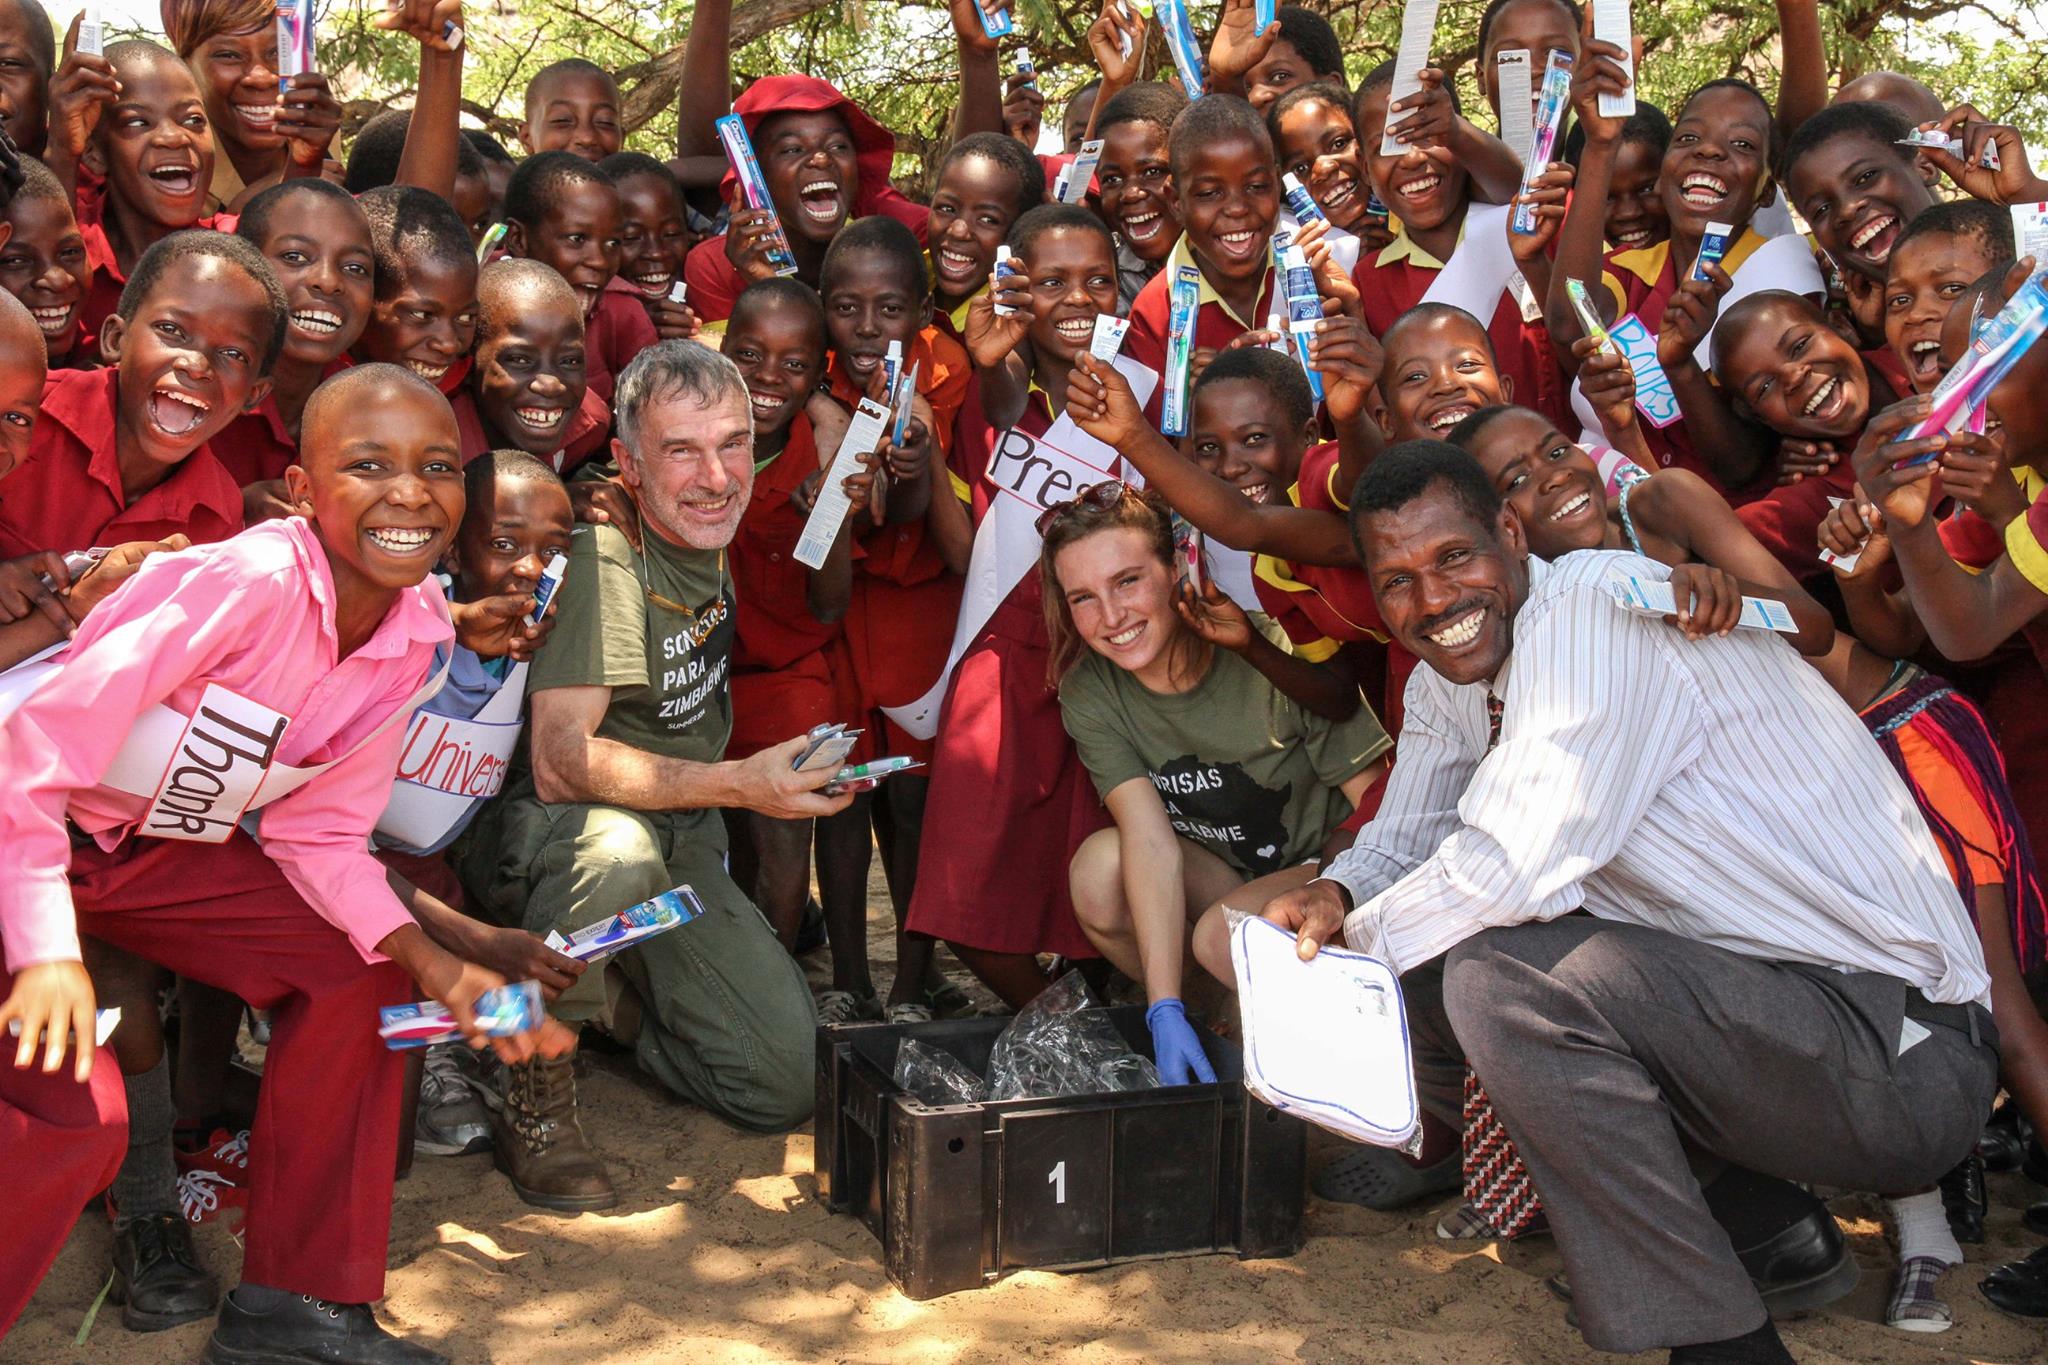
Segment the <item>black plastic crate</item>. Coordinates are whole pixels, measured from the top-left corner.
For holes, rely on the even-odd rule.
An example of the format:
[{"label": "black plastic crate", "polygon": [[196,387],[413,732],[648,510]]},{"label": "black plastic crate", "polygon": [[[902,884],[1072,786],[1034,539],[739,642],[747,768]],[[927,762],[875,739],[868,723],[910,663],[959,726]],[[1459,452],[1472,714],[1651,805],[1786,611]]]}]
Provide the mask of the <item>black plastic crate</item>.
[{"label": "black plastic crate", "polygon": [[[892,1078],[898,1042],[906,1036],[943,1050],[984,1076],[995,1041],[1009,1020],[989,1017],[904,1025],[863,1024],[818,1029],[815,1167],[829,1209],[858,1215],[882,1242],[886,1272],[907,1296],[920,1300],[980,1286],[1016,1268],[1075,1269],[1164,1256],[1233,1252],[1243,1259],[1290,1256],[1301,1248],[1306,1125],[1256,1100],[1243,1086],[1241,1053],[1234,1045],[1195,1025],[1219,1083],[1077,1097],[931,1107],[900,1090]],[[1141,1054],[1152,1052],[1142,1006],[1107,1009],[1112,1026]]]}]

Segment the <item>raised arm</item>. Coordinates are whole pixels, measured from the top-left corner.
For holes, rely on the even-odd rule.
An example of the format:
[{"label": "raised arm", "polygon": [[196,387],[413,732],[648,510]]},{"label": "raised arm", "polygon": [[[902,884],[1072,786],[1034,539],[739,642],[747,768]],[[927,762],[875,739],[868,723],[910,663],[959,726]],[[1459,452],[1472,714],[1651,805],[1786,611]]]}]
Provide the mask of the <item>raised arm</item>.
[{"label": "raised arm", "polygon": [[1614,164],[1624,119],[1600,115],[1598,104],[1600,93],[1621,93],[1629,84],[1619,47],[1592,38],[1590,7],[1582,31],[1582,51],[1572,75],[1572,106],[1585,140],[1569,205],[1557,234],[1558,245],[1545,298],[1545,325],[1556,355],[1567,376],[1577,374],[1581,360],[1573,345],[1587,334],[1569,300],[1564,281],[1576,278],[1585,288],[1604,321],[1613,321],[1616,305],[1606,289],[1599,287],[1603,268],[1606,202],[1611,190]]},{"label": "raised arm", "polygon": [[678,106],[677,152],[679,161],[689,162],[696,158],[724,160],[714,123],[731,110],[731,69],[730,65],[732,0],[697,0],[692,9],[691,26],[685,45]]},{"label": "raised arm", "polygon": [[1798,127],[1826,106],[1829,98],[1826,56],[1817,0],[1776,0],[1781,46],[1781,73],[1774,116],[1782,139],[1788,140]]},{"label": "raised arm", "polygon": [[1238,654],[1286,696],[1314,714],[1335,722],[1350,720],[1362,703],[1357,685],[1345,671],[1314,663],[1281,649],[1252,625],[1247,614],[1209,579],[1199,594],[1192,583],[1181,583],[1176,605],[1178,612],[1191,629],[1217,647]]},{"label": "raised arm", "polygon": [[973,132],[1006,132],[1002,115],[1001,80],[998,40],[989,37],[975,11],[1004,8],[1008,0],[947,0],[957,46],[960,69],[960,90],[952,127],[954,141]]},{"label": "raised arm", "polygon": [[450,47],[443,35],[448,24],[462,25],[461,0],[406,0],[402,7],[390,10],[373,21],[378,27],[409,34],[420,42],[418,93],[402,149],[396,183],[425,189],[452,199],[460,151],[460,114],[463,50]]}]

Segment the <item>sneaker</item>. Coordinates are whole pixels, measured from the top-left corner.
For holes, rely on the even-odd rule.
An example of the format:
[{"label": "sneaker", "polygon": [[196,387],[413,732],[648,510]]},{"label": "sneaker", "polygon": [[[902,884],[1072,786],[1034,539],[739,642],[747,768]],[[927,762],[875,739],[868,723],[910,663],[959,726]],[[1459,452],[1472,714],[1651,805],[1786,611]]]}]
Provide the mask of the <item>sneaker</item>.
[{"label": "sneaker", "polygon": [[928,1005],[909,1002],[888,1005],[884,1014],[884,1022],[892,1025],[929,1023],[934,1019],[933,1009]]},{"label": "sneaker", "polygon": [[190,1224],[177,1213],[161,1213],[116,1220],[111,1301],[123,1305],[122,1322],[132,1331],[151,1333],[202,1319],[212,1313],[220,1296],[217,1280],[205,1271],[191,1238]]},{"label": "sneaker", "polygon": [[445,1356],[385,1332],[366,1304],[338,1304],[304,1295],[276,1295],[279,1301],[266,1310],[252,1310],[236,1300],[236,1294],[248,1294],[240,1288],[223,1301],[216,1327],[207,1344],[203,1359],[213,1365],[267,1365],[282,1361],[348,1362],[352,1365],[449,1365]]},{"label": "sneaker", "polygon": [[491,1142],[490,1117],[462,1055],[474,1052],[463,1043],[451,1043],[429,1048],[425,1056],[415,1123],[415,1150],[424,1154],[448,1156],[474,1154],[488,1149]]},{"label": "sneaker", "polygon": [[520,1199],[536,1207],[571,1212],[611,1208],[619,1201],[603,1162],[592,1149],[579,1123],[574,1073],[570,1055],[552,1059],[537,1058],[522,1064],[505,1066],[504,1106],[491,1120],[495,1165],[507,1175]]},{"label": "sneaker", "polygon": [[882,1008],[878,997],[872,994],[859,996],[852,992],[837,989],[820,992],[816,998],[817,1019],[820,1025],[832,1026],[872,1021],[882,1018]]},{"label": "sneaker", "polygon": [[231,1134],[225,1127],[216,1127],[198,1148],[189,1150],[181,1146],[174,1148],[176,1164],[181,1173],[205,1172],[222,1178],[233,1185],[246,1186],[248,1182],[249,1148],[250,1132],[246,1129]]},{"label": "sneaker", "polygon": [[176,1187],[182,1213],[187,1223],[196,1225],[212,1221],[228,1210],[246,1207],[248,1192],[239,1184],[211,1169],[186,1170],[179,1176]]}]

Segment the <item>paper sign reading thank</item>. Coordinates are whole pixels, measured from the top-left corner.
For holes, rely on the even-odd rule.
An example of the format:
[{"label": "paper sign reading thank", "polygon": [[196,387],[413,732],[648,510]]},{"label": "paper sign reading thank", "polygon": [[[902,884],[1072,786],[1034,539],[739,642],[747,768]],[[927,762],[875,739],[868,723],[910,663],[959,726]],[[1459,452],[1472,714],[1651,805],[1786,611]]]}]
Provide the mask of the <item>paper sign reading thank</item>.
[{"label": "paper sign reading thank", "polygon": [[225,843],[254,798],[287,726],[288,717],[217,684],[209,684],[173,751],[171,761],[137,831],[142,836],[210,843]]},{"label": "paper sign reading thank", "polygon": [[843,484],[860,469],[860,458],[875,451],[890,420],[890,410],[864,397],[820,486],[793,555],[794,559],[812,569],[821,568],[843,524],[850,503]]}]

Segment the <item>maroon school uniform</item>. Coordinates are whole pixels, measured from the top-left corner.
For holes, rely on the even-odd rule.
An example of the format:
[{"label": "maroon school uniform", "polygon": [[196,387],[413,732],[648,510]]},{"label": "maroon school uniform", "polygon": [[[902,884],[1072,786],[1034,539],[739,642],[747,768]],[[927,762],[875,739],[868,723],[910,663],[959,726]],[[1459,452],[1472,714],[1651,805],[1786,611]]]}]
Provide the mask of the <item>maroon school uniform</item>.
[{"label": "maroon school uniform", "polygon": [[[955,669],[946,693],[934,750],[917,879],[906,928],[986,951],[1098,956],[1073,916],[1067,869],[1082,840],[1109,823],[1062,722],[1057,692],[1048,682],[1049,651],[1036,568],[1030,569],[981,629]],[[950,461],[955,475],[968,486],[972,518],[978,528],[999,495],[989,469],[1004,432],[989,423],[977,382],[970,386]],[[1035,438],[1053,421],[1044,394],[1035,390],[1014,430]]]},{"label": "maroon school uniform", "polygon": [[[99,190],[80,187],[76,202],[76,217],[85,248],[90,275],[80,314],[81,338],[97,338],[106,318],[114,314],[127,280],[103,225],[104,196]],[[190,228],[232,231],[240,215],[208,214],[191,224]]]},{"label": "maroon school uniform", "polygon": [[[246,487],[255,483],[281,479],[285,469],[298,460],[298,441],[287,428],[273,393],[253,410],[239,415],[209,444],[215,456],[239,486]],[[322,372],[323,381],[352,364],[345,355],[330,363]]]},{"label": "maroon school uniform", "polygon": [[0,483],[0,557],[12,558],[43,550],[66,552],[185,534],[196,544],[228,539],[243,528],[241,490],[205,444],[171,470],[161,482],[130,502],[125,498],[115,450],[117,369],[58,372],[49,375],[27,459]]},{"label": "maroon school uniform", "polygon": [[614,276],[601,293],[599,303],[588,324],[586,344],[586,379],[589,390],[607,404],[612,400],[617,376],[642,350],[659,342],[658,335],[638,289]]},{"label": "maroon school uniform", "polygon": [[[1571,421],[1568,386],[1553,351],[1549,335],[1541,320],[1527,321],[1512,288],[1503,294],[1486,326],[1499,374],[1512,381],[1512,402],[1538,410],[1564,430]],[[1375,337],[1383,337],[1398,317],[1418,304],[1446,266],[1405,234],[1405,229],[1396,232],[1393,242],[1376,253],[1362,253],[1352,277],[1360,293],[1367,326]]]},{"label": "maroon school uniform", "polygon": [[1845,499],[1853,494],[1855,478],[1845,450],[1841,459],[1823,474],[1806,476],[1795,483],[1777,486],[1737,508],[1737,515],[1752,535],[1796,577],[1811,578],[1827,572],[1818,557],[1818,529],[1833,505],[1830,499]]}]

